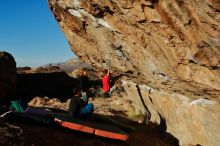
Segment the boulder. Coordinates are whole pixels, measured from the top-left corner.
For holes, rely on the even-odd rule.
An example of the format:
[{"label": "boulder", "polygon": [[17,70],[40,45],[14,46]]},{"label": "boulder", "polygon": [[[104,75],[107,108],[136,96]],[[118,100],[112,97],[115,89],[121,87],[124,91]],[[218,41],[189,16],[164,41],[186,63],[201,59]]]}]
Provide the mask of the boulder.
[{"label": "boulder", "polygon": [[155,89],[146,85],[138,85],[130,81],[123,81],[123,86],[128,94],[127,98],[133,102],[135,106],[136,113],[140,113],[149,117],[151,122],[156,123],[159,125],[163,125],[163,130],[168,132],[175,136],[179,141],[179,145],[187,145],[191,144],[194,145],[198,144],[208,146],[215,146],[219,145],[220,136],[219,138],[220,130],[219,128],[220,124],[219,120],[220,118],[220,106],[219,102],[212,100],[203,98],[195,99],[176,93],[170,93],[165,90],[161,90]]},{"label": "boulder", "polygon": [[[136,113],[140,112],[149,115],[149,120],[160,124],[162,121],[166,125],[165,129],[179,139],[181,145],[193,144],[208,145],[220,145],[220,134],[219,117],[220,113],[219,109],[220,93],[220,4],[219,0],[207,0],[203,1],[189,0],[151,0],[147,1],[143,0],[136,1],[132,0],[95,0],[91,1],[85,0],[49,0],[49,6],[69,42],[71,48],[78,57],[85,62],[92,64],[96,70],[100,70],[104,68],[110,68],[114,75],[119,75],[125,82],[129,82],[129,87],[125,87],[129,97],[136,103]],[[146,95],[154,91],[151,99]],[[136,87],[141,86],[148,89],[146,91]],[[140,100],[140,95],[143,91],[143,99]]]},{"label": "boulder", "polygon": [[0,104],[3,105],[8,102],[15,97],[16,91],[16,63],[12,55],[6,52],[2,51],[0,51]]}]

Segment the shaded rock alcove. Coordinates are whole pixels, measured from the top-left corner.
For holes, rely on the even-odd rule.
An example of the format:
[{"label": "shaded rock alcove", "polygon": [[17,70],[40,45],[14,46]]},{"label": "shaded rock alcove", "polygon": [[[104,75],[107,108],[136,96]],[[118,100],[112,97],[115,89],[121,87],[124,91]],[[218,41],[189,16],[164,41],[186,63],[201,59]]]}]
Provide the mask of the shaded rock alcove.
[{"label": "shaded rock alcove", "polygon": [[71,97],[73,88],[77,87],[79,83],[78,79],[75,79],[70,77],[63,71],[50,71],[52,72],[48,72],[42,73],[44,72],[32,73],[18,73],[17,76],[17,97],[20,98],[24,98],[30,100],[34,97],[38,96],[43,97],[48,96],[46,97],[53,98],[61,98],[66,99]]}]

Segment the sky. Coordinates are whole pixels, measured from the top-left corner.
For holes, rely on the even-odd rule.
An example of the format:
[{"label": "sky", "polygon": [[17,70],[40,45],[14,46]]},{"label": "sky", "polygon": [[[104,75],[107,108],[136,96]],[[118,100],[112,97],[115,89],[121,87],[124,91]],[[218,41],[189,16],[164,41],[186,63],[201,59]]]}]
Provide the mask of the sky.
[{"label": "sky", "polygon": [[13,55],[17,63],[17,67],[24,66],[36,67],[44,64],[53,63],[63,62],[71,58],[75,57],[74,53],[70,49],[68,42],[55,19],[53,15],[48,7],[47,0],[0,0],[0,51],[7,51]]}]

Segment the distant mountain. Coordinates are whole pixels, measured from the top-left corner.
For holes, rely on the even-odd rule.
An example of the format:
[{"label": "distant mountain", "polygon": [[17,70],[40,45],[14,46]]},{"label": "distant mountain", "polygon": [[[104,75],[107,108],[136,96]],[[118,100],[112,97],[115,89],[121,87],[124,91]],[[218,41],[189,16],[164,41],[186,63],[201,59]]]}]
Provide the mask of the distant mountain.
[{"label": "distant mountain", "polygon": [[57,63],[52,63],[44,66],[57,66],[61,69],[65,71],[65,72],[69,74],[70,73],[77,68],[87,68],[92,69],[92,66],[89,64],[83,62],[77,58],[72,58],[70,59],[65,62]]}]

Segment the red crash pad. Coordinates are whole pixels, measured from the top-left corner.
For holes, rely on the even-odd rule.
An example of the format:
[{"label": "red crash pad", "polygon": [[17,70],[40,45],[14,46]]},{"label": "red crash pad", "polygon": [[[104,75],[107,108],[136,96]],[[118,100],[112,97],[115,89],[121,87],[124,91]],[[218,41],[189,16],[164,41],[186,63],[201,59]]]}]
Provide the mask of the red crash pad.
[{"label": "red crash pad", "polygon": [[127,133],[123,131],[119,128],[111,125],[95,122],[79,120],[80,119],[74,119],[70,117],[60,116],[55,116],[55,122],[58,122],[61,126],[66,128],[83,132],[94,134],[98,136],[106,137],[107,138],[119,140],[125,141],[129,138],[128,137]]},{"label": "red crash pad", "polygon": [[25,111],[27,113],[41,115],[48,115],[48,114],[55,118],[53,120],[61,126],[69,129],[83,132],[97,135],[98,136],[106,137],[107,138],[125,141],[128,139],[128,134],[119,128],[110,124],[106,124],[98,122],[81,120],[82,119],[76,119],[71,117],[66,114],[60,114],[52,112],[49,112],[42,108],[38,108],[30,107]]}]

